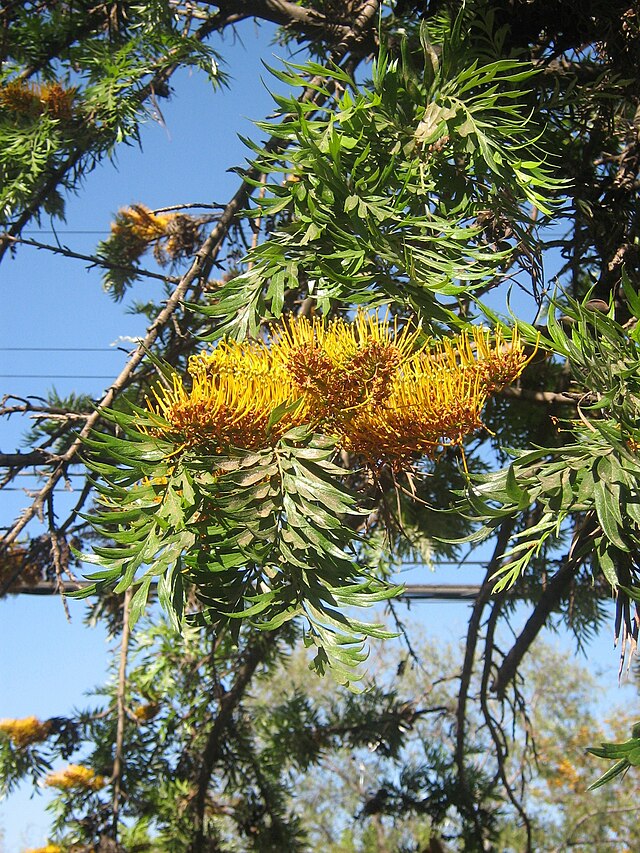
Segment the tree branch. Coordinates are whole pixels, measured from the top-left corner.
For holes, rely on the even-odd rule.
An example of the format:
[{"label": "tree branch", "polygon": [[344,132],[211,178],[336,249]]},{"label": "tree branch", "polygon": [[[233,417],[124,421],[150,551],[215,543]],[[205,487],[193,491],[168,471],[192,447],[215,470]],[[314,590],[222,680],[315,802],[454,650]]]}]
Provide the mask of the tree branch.
[{"label": "tree branch", "polygon": [[99,266],[108,269],[117,270],[141,277],[145,277],[159,280],[170,283],[178,283],[178,277],[157,273],[132,265],[120,264],[106,260],[98,255],[88,255],[76,252],[66,247],[47,244],[32,239],[19,236],[12,236],[8,234],[0,234],[0,243],[5,240],[11,245],[19,244],[33,247],[66,257],[87,261],[93,266]]},{"label": "tree branch", "polygon": [[515,676],[522,660],[548,618],[568,588],[571,581],[582,561],[580,557],[568,557],[559,570],[548,583],[538,602],[513,646],[506,656],[491,686],[491,690],[500,698],[504,697],[507,686]]},{"label": "tree branch", "polygon": [[242,699],[247,687],[260,663],[264,660],[274,640],[275,632],[258,632],[253,638],[253,642],[246,648],[242,662],[236,671],[236,676],[230,689],[221,696],[218,713],[209,731],[202,755],[197,780],[197,791],[194,801],[194,814],[193,839],[189,849],[191,853],[202,853],[205,849],[204,821],[208,789],[215,764],[220,756],[223,733],[232,720],[232,715]]},{"label": "tree branch", "polygon": [[[84,440],[96,426],[100,418],[100,410],[110,407],[118,394],[127,384],[134,371],[158,337],[161,331],[169,322],[188,291],[196,282],[207,279],[233,221],[239,212],[246,204],[261,171],[253,167],[247,171],[241,184],[222,212],[215,227],[196,255],[191,267],[182,277],[163,308],[149,328],[145,337],[133,352],[130,359],[113,383],[66,452],[59,457],[58,463],[32,503],[15,522],[2,540],[6,545],[15,541],[20,533],[38,512],[63,475],[68,465],[77,454]],[[336,64],[343,59],[350,49],[374,18],[378,8],[378,0],[366,0],[350,31],[350,35],[344,38],[333,53],[331,61]],[[300,95],[299,102],[322,104],[325,94],[316,90],[322,76],[315,76]],[[272,137],[265,146],[265,150],[274,153],[285,149],[287,142],[278,137]]]},{"label": "tree branch", "polygon": [[[465,761],[466,727],[466,710],[481,622],[484,609],[491,597],[494,584],[491,578],[499,566],[508,544],[515,522],[512,518],[506,518],[499,527],[493,554],[489,562],[484,580],[474,604],[468,625],[464,659],[460,680],[460,687],[456,712],[456,729],[455,762],[458,774],[458,781],[463,797],[471,806],[473,814],[477,821],[476,809],[468,786]],[[479,832],[481,827],[477,826]]]},{"label": "tree branch", "polygon": [[123,619],[119,666],[117,690],[116,697],[117,721],[112,778],[113,788],[112,811],[113,822],[112,827],[113,839],[117,841],[118,831],[118,818],[120,806],[123,765],[123,756],[124,734],[126,715],[126,673],[130,631],[129,614],[133,589],[130,585],[124,593],[123,604]]}]

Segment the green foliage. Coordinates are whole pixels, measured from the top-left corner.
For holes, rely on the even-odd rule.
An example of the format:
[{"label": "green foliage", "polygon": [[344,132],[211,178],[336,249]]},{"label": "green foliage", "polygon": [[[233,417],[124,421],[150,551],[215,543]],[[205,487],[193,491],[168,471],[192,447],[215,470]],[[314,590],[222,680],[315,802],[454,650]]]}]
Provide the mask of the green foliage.
[{"label": "green foliage", "polygon": [[456,24],[443,45],[432,45],[425,27],[414,57],[407,50],[396,60],[382,52],[374,66],[371,86],[359,86],[342,71],[313,64],[287,66],[286,72],[272,72],[289,86],[304,87],[310,75],[330,82],[311,86],[321,94],[323,108],[288,97],[276,96],[279,110],[287,116],[279,123],[258,124],[281,144],[267,150],[248,142],[255,152],[258,171],[282,176],[282,183],[268,183],[268,192],[257,204],[257,212],[273,223],[270,238],[249,253],[249,270],[231,280],[216,295],[216,303],[203,311],[236,336],[254,335],[263,316],[281,316],[287,290],[308,292],[325,312],[335,300],[366,305],[392,301],[413,307],[427,324],[459,321],[442,306],[441,297],[451,297],[486,286],[511,257],[512,247],[506,237],[498,249],[487,240],[480,222],[506,225],[518,235],[529,218],[529,205],[547,211],[554,193],[562,186],[546,165],[537,128],[525,103],[537,73],[528,63],[478,54]]},{"label": "green foliage", "polygon": [[603,743],[598,747],[591,747],[587,751],[595,756],[612,761],[615,760],[615,764],[590,786],[589,790],[594,790],[606,784],[621,774],[625,774],[632,767],[640,766],[640,726],[636,724],[633,730],[633,736],[624,742],[610,743]]},{"label": "green foliage", "polygon": [[174,445],[154,436],[160,421],[139,410],[132,415],[112,412],[107,415],[127,436],[96,435],[86,443],[95,457],[87,463],[102,478],[97,484],[103,508],[89,518],[98,533],[115,544],[97,547],[83,559],[101,567],[82,597],[113,587],[118,593],[135,584],[130,615],[134,623],[143,612],[153,580],[157,577],[159,601],[169,612],[176,628],[180,628],[189,587],[194,586],[204,609],[186,616],[188,622],[229,628],[235,637],[243,621],[261,630],[273,631],[291,619],[304,616],[306,644],[316,648],[312,666],[321,674],[328,667],[339,681],[348,684],[358,677],[353,668],[366,659],[362,638],[390,636],[379,626],[366,624],[345,614],[345,608],[371,605],[399,592],[365,573],[356,560],[358,535],[353,531],[362,512],[341,482],[344,472],[332,463],[334,443],[301,427],[289,431],[271,448],[257,452],[238,451],[229,456],[209,456],[193,450],[176,455]]},{"label": "green foliage", "polygon": [[[633,556],[640,545],[640,505],[638,498],[640,471],[637,449],[640,438],[637,416],[640,404],[638,373],[640,358],[636,329],[637,315],[632,324],[624,326],[606,314],[569,299],[564,307],[564,329],[551,309],[548,319],[548,338],[542,337],[540,346],[568,360],[576,384],[574,392],[578,416],[568,421],[557,434],[554,446],[514,453],[514,460],[507,468],[478,477],[466,495],[468,510],[484,525],[466,540],[481,540],[497,528],[505,517],[514,517],[523,512],[529,513],[529,521],[514,533],[512,545],[496,575],[496,591],[512,585],[544,549],[560,545],[568,527],[573,537],[569,557],[578,563],[586,561],[599,568],[614,589],[634,584]],[[521,331],[535,341],[539,336],[533,328],[520,323]],[[637,296],[627,287],[630,308],[638,305]]]},{"label": "green foliage", "polygon": [[[325,850],[329,853],[375,849],[384,841],[389,849],[415,851],[439,836],[460,850],[477,851],[479,838],[492,839],[496,849],[523,849],[523,833],[492,779],[496,764],[479,717],[470,717],[471,743],[465,758],[478,815],[469,811],[456,780],[452,739],[456,690],[456,652],[443,642],[417,642],[419,666],[401,666],[403,651],[388,644],[376,661],[376,686],[358,697],[319,679],[309,683],[304,649],[290,650],[295,635],[274,634],[267,638],[261,674],[234,712],[231,722],[219,735],[214,774],[207,787],[207,836],[224,851]],[[119,837],[124,846],[136,844],[142,853],[186,853],[193,838],[193,808],[199,765],[218,714],[220,696],[231,687],[253,632],[242,630],[237,644],[216,640],[211,631],[188,629],[178,638],[169,623],[154,619],[153,625],[140,623],[134,635],[127,681],[122,812]],[[595,688],[584,668],[539,643],[526,671],[526,696],[534,698],[535,713],[526,725],[534,732],[543,766],[534,779],[522,774],[526,795],[532,807],[536,843],[564,847],[577,820],[594,808],[593,795],[571,785],[585,777],[584,755],[575,737],[602,737],[591,714]],[[113,758],[116,727],[115,678],[93,696],[92,705],[64,722],[76,732],[68,757],[108,776]],[[66,847],[95,844],[110,822],[110,786],[96,792],[60,791],[51,807],[56,842]],[[53,737],[38,747],[42,764],[32,765],[32,750],[23,751],[23,774],[40,781],[60,752]],[[616,837],[636,838],[630,819],[615,835],[615,817],[605,812],[616,803],[614,791],[601,793],[602,826]],[[517,773],[525,749],[521,730],[517,729],[509,736],[510,769]],[[594,826],[582,836],[596,845],[600,830]],[[619,807],[634,801],[631,789],[616,801]],[[557,767],[564,769],[566,786],[555,785]]]},{"label": "green foliage", "polygon": [[[467,451],[464,471],[451,455],[404,478],[380,470],[372,482],[331,442],[306,430],[292,431],[265,450],[204,454],[164,440],[160,419],[117,403],[83,447],[100,495],[98,512],[57,523],[52,505],[56,478],[78,463],[74,416],[88,413],[86,399],[51,397],[48,414],[29,435],[52,477],[34,499],[34,513],[48,504],[51,529],[41,543],[59,578],[66,534],[96,547],[87,560],[100,568],[86,594],[101,593],[96,611],[118,630],[123,618],[118,593],[134,588],[131,622],[136,623],[156,591],[172,622],[139,636],[138,659],[128,676],[121,790],[61,795],[54,805],[57,833],[66,845],[113,845],[175,853],[191,850],[196,826],[216,850],[357,850],[426,850],[435,832],[447,831],[467,851],[492,843],[503,850],[584,844],[603,851],[623,837],[637,842],[637,825],[607,815],[619,792],[603,784],[638,763],[638,737],[617,743],[620,732],[596,732],[571,669],[534,649],[533,664],[499,701],[491,695],[491,673],[512,657],[502,651],[513,600],[489,599],[486,582],[476,605],[461,676],[441,645],[407,688],[407,659],[396,660],[358,700],[277,665],[301,635],[303,662],[351,687],[368,638],[389,632],[353,619],[351,607],[381,602],[395,591],[382,581],[405,560],[460,556],[459,542],[496,539],[494,589],[515,585],[541,625],[553,612],[586,637],[603,618],[602,590],[614,587],[627,640],[637,634],[639,524],[640,298],[620,273],[623,262],[638,282],[637,21],[631,9],[608,19],[602,4],[524,2],[505,18],[504,5],[467,2],[456,19],[426,3],[422,25],[406,3],[378,21],[378,59],[367,81],[358,62],[376,48],[374,31],[340,44],[341,66],[332,65],[327,48],[354,22],[350,4],[316,1],[279,5],[277,15],[291,15],[282,40],[311,41],[316,62],[289,63],[274,75],[304,96],[277,95],[277,116],[258,125],[270,143],[247,142],[254,158],[249,177],[217,221],[215,236],[178,285],[204,316],[139,302],[155,336],[154,350],[182,369],[205,322],[210,341],[224,334],[264,336],[264,321],[299,311],[348,316],[355,305],[390,303],[402,322],[417,313],[427,334],[468,326],[473,299],[527,271],[537,299],[543,242],[560,248],[572,294],[554,304],[543,334],[519,317],[520,333],[547,355],[489,409],[485,431]],[[149,4],[11,3],[1,13],[0,60],[0,220],[17,232],[31,216],[64,214],[64,196],[122,142],[138,142],[148,100],[165,97],[173,69],[195,65],[220,83],[213,52],[201,39],[238,21],[220,5],[156,1]],[[74,719],[68,739],[19,751],[0,741],[0,769],[9,787],[29,773],[38,779],[56,756],[77,751],[99,773],[113,773],[118,716],[115,685],[107,686],[103,706]],[[596,783],[604,831],[577,832],[595,814],[579,795],[593,768],[579,763],[582,742],[601,740],[594,754],[617,763]],[[104,279],[119,299],[138,275],[121,249],[106,240],[94,260],[112,264]],[[538,775],[551,789],[543,794],[530,784],[529,719],[517,716],[528,701],[544,738]],[[573,585],[566,601],[543,601],[555,566]],[[532,810],[533,843],[522,829],[509,780],[517,779],[523,806]],[[139,403],[148,390],[144,367],[125,384],[128,398]],[[249,185],[263,189],[251,210],[235,215]],[[465,490],[465,472],[472,472],[464,501],[451,508],[448,489]],[[586,292],[611,302],[609,315],[587,303]],[[226,256],[221,287],[207,279]],[[234,266],[250,245],[240,276]],[[184,262],[202,242],[174,258]],[[506,529],[510,546],[498,554]]]},{"label": "green foliage", "polygon": [[[0,224],[7,224],[30,208],[63,217],[64,205],[62,190],[76,188],[83,177],[106,155],[112,156],[118,143],[139,140],[139,125],[150,116],[144,100],[150,93],[169,94],[163,77],[177,63],[204,69],[216,86],[225,79],[217,70],[216,53],[195,37],[181,31],[168,3],[160,2],[149,4],[128,4],[126,15],[111,14],[107,6],[87,9],[84,4],[54,4],[35,15],[29,4],[13,4],[10,39],[2,41],[3,63],[0,78]],[[69,94],[66,109],[55,111],[45,101],[38,106],[38,93],[55,82]],[[35,75],[44,82],[31,85]],[[31,107],[25,109],[25,96]]]}]

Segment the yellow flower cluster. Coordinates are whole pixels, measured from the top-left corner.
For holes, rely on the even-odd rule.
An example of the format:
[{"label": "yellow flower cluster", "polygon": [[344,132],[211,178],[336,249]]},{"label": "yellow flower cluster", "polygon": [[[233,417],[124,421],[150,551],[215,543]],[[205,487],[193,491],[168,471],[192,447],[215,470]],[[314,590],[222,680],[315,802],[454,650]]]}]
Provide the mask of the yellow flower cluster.
[{"label": "yellow flower cluster", "polygon": [[155,214],[143,205],[137,204],[130,207],[121,209],[116,215],[115,221],[111,225],[111,241],[117,248],[124,261],[128,263],[134,263],[143,254],[149,244],[164,237],[171,219],[169,215],[160,216]]},{"label": "yellow flower cluster", "polygon": [[[223,453],[233,446],[248,449],[264,448],[291,427],[305,423],[336,437],[344,448],[363,457],[372,468],[386,463],[398,468],[406,467],[415,456],[432,456],[445,445],[460,445],[464,437],[481,426],[481,413],[489,394],[515,379],[528,361],[516,331],[509,340],[479,328],[453,339],[417,346],[419,332],[360,311],[351,323],[338,318],[326,324],[319,319],[296,318],[275,331],[266,342],[223,342],[210,352],[191,357],[188,369],[190,383],[187,389],[181,376],[174,375],[172,387],[156,389],[149,407],[156,424],[151,432],[171,438],[180,449],[196,447],[211,453]],[[272,411],[280,405],[286,412],[269,433],[267,429]]]},{"label": "yellow flower cluster", "polygon": [[20,719],[4,719],[0,720],[0,732],[3,732],[11,741],[16,746],[20,748],[46,740],[51,730],[51,725],[50,721],[41,722],[35,715]]},{"label": "yellow flower cluster", "polygon": [[73,108],[76,95],[76,89],[63,87],[57,83],[33,84],[22,81],[10,81],[0,87],[0,107],[8,110],[19,115],[36,117],[45,112],[56,120],[69,121],[73,116]]},{"label": "yellow flower cluster", "polygon": [[563,758],[557,766],[555,775],[548,780],[550,787],[561,787],[566,786],[577,792],[584,786],[577,770],[567,758]]},{"label": "yellow flower cluster", "polygon": [[138,705],[132,709],[133,716],[137,722],[142,723],[151,721],[157,716],[160,710],[160,704],[157,702],[149,702],[147,703]]},{"label": "yellow flower cluster", "polygon": [[101,789],[107,784],[107,780],[102,776],[95,774],[92,769],[79,765],[70,765],[59,771],[50,773],[45,779],[45,785],[61,789],[79,788],[96,791]]}]

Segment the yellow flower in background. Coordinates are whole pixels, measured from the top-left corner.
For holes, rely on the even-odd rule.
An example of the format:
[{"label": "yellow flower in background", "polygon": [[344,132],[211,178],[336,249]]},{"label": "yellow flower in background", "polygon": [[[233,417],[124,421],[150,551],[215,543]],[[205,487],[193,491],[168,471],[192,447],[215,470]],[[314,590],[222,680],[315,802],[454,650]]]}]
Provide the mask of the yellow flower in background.
[{"label": "yellow flower in background", "polygon": [[[306,423],[334,437],[345,447],[376,467],[387,463],[397,468],[405,467],[417,456],[433,456],[446,445],[461,445],[465,437],[482,426],[481,413],[489,395],[518,377],[528,360],[515,330],[511,339],[479,327],[452,338],[417,346],[420,331],[360,310],[352,322],[337,318],[326,323],[319,318],[295,318],[276,328],[267,340],[255,342],[227,341],[188,360],[189,388],[180,376],[174,374],[171,387],[156,389],[148,406],[158,425],[149,432],[174,440],[178,449],[199,447],[208,452],[225,452],[231,447],[258,449],[268,446],[293,426]],[[292,407],[269,434],[267,427],[274,408],[284,405]]]},{"label": "yellow flower in background", "polygon": [[160,711],[161,707],[159,702],[149,702],[144,704],[140,704],[133,708],[132,712],[134,719],[140,723],[148,722],[152,720],[157,716]]},{"label": "yellow flower in background", "polygon": [[48,736],[51,730],[51,725],[50,721],[42,722],[34,716],[20,719],[4,719],[0,720],[0,732],[3,732],[11,741],[16,747],[24,747],[36,743],[44,741]]},{"label": "yellow flower in background", "polygon": [[159,215],[155,214],[145,206],[141,204],[137,204],[130,207],[121,209],[116,216],[116,220],[111,226],[112,236],[119,236],[122,232],[127,232],[143,242],[148,243],[165,235],[168,226],[172,219],[171,215]]},{"label": "yellow flower in background", "polygon": [[48,844],[43,847],[34,848],[30,848],[24,851],[24,853],[63,853],[63,848],[56,844]]},{"label": "yellow flower in background", "polygon": [[14,80],[0,86],[0,107],[11,111],[19,115],[35,117],[45,113],[57,120],[68,121],[73,118],[74,104],[77,93],[76,88],[66,88],[57,83],[34,84],[19,80]]},{"label": "yellow flower in background", "polygon": [[98,775],[91,769],[81,765],[70,765],[59,771],[48,774],[43,783],[47,786],[65,790],[75,788],[97,791],[104,787],[108,783],[104,776]]}]

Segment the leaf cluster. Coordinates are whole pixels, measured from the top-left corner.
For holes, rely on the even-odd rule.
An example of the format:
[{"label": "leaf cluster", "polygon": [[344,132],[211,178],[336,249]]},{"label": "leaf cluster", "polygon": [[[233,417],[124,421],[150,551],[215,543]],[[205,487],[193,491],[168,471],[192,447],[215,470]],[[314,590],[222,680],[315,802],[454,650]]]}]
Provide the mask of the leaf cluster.
[{"label": "leaf cluster", "polygon": [[[564,327],[551,309],[548,319],[548,338],[542,337],[541,346],[567,360],[573,378],[578,416],[568,421],[557,434],[554,446],[514,452],[514,460],[508,467],[482,477],[468,491],[466,499],[473,515],[484,524],[471,538],[481,540],[500,524],[503,518],[529,512],[529,522],[516,532],[497,576],[496,590],[512,585],[538,555],[550,547],[557,547],[568,528],[573,540],[567,557],[578,565],[587,562],[600,569],[614,589],[633,584],[635,555],[640,544],[640,505],[638,501],[640,466],[637,455],[640,390],[638,383],[639,353],[636,322],[640,301],[626,281],[625,292],[635,320],[624,327],[609,315],[569,299],[564,306]],[[533,328],[519,322],[522,334],[539,335]]]},{"label": "leaf cluster", "polygon": [[[0,223],[9,223],[30,206],[61,217],[64,211],[63,190],[74,187],[105,155],[111,155],[116,144],[139,139],[139,126],[149,115],[144,103],[148,93],[163,94],[163,76],[178,63],[205,69],[217,85],[224,77],[211,71],[215,52],[196,38],[181,31],[168,3],[128,4],[126,15],[111,17],[107,6],[94,6],[88,11],[85,4],[46,4],[34,12],[32,4],[12,3],[11,39],[2,40],[6,53],[0,76]],[[27,92],[55,81],[67,93],[68,111],[60,115],[46,108],[24,109]],[[36,84],[27,82],[35,78],[43,80]]]},{"label": "leaf cluster", "polygon": [[216,293],[216,304],[202,310],[237,337],[256,333],[261,317],[281,315],[288,290],[307,292],[325,312],[335,300],[368,305],[392,300],[413,307],[428,323],[456,321],[442,306],[442,299],[486,287],[511,256],[513,250],[506,235],[497,246],[486,223],[502,223],[503,235],[518,233],[528,220],[531,204],[545,212],[561,186],[547,165],[540,131],[525,104],[537,72],[522,60],[475,55],[457,22],[442,44],[433,44],[425,27],[413,54],[406,40],[398,57],[380,53],[370,85],[359,85],[342,70],[313,64],[287,64],[285,72],[272,72],[289,86],[304,87],[310,77],[329,81],[312,85],[324,106],[275,95],[279,110],[286,116],[278,123],[257,124],[281,144],[265,148],[246,141],[254,152],[257,171],[281,176],[256,203],[258,214],[270,224],[270,239],[248,253],[248,269]]},{"label": "leaf cluster", "polygon": [[632,767],[640,766],[640,726],[636,724],[633,730],[633,736],[624,742],[608,743],[603,743],[598,747],[591,747],[587,751],[595,756],[615,762],[599,779],[590,786],[590,790],[594,790],[606,784],[619,775],[624,774]]},{"label": "leaf cluster", "polygon": [[114,544],[97,545],[85,559],[102,568],[91,575],[94,583],[81,594],[85,596],[112,586],[117,593],[135,584],[130,618],[135,622],[144,609],[153,580],[157,579],[159,599],[179,629],[190,587],[195,589],[201,607],[185,617],[191,624],[211,624],[219,631],[226,627],[236,636],[242,622],[270,632],[294,618],[304,617],[306,643],[316,649],[312,665],[320,674],[329,668],[340,682],[351,683],[355,667],[366,658],[362,638],[388,636],[387,632],[346,615],[346,608],[372,605],[398,592],[364,572],[356,559],[357,527],[363,512],[341,481],[344,471],[333,464],[334,443],[301,427],[288,431],[273,447],[258,452],[236,451],[227,456],[187,452],[176,454],[174,445],[152,436],[158,422],[140,410],[133,414],[111,412],[108,416],[126,433],[126,438],[98,433],[86,443],[93,456],[87,463],[101,478],[97,483],[102,508],[88,518],[98,534]]}]

